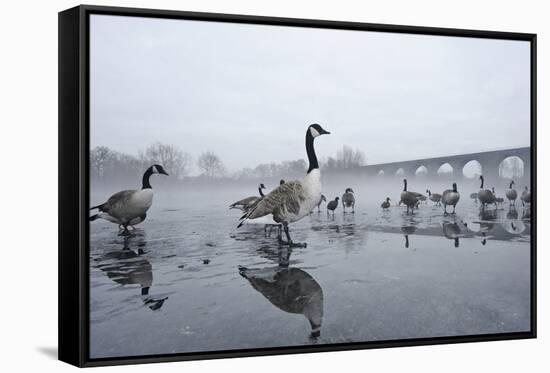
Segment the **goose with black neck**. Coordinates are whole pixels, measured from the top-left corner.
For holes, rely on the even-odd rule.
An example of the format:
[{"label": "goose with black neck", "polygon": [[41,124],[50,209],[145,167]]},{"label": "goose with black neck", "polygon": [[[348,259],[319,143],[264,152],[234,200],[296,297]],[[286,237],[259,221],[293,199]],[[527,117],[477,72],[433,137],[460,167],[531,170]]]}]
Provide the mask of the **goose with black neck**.
[{"label": "goose with black neck", "polygon": [[123,230],[123,233],[128,233],[128,228],[137,225],[145,220],[147,212],[152,205],[153,197],[153,190],[150,181],[150,177],[154,174],[160,174],[168,176],[168,174],[161,165],[156,164],[149,167],[144,173],[142,179],[142,188],[139,190],[124,190],[114,194],[104,203],[91,207],[90,210],[96,209],[100,212],[89,217],[91,222],[100,218],[119,225],[119,229]]},{"label": "goose with black neck", "polygon": [[285,241],[279,238],[281,244],[286,244],[292,247],[304,247],[307,245],[293,242],[290,236],[288,225],[297,221],[308,215],[318,204],[321,197],[322,186],[321,181],[321,174],[314,146],[314,139],[322,135],[326,135],[331,133],[322,128],[319,124],[313,124],[307,127],[305,138],[305,144],[309,165],[307,173],[302,179],[293,181],[286,182],[275,189],[258,201],[248,210],[241,217],[238,227],[242,226],[248,219],[254,219],[271,214],[275,222],[282,224],[287,240]]}]

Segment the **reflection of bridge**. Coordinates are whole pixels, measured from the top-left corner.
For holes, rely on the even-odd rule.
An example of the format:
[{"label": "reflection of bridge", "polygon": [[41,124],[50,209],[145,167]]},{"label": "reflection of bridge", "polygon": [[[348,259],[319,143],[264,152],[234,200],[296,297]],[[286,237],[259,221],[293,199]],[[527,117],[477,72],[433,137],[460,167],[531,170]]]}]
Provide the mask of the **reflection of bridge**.
[{"label": "reflection of bridge", "polygon": [[419,169],[424,170],[424,175],[429,176],[438,176],[438,170],[445,164],[451,165],[454,178],[463,178],[463,169],[466,164],[472,161],[477,161],[481,167],[482,174],[488,179],[494,180],[500,177],[499,171],[501,163],[507,158],[514,156],[520,158],[523,162],[523,180],[530,180],[530,147],[522,147],[473,153],[404,161],[370,165],[362,167],[367,174],[373,176],[379,175],[390,176],[398,176],[415,177]]}]

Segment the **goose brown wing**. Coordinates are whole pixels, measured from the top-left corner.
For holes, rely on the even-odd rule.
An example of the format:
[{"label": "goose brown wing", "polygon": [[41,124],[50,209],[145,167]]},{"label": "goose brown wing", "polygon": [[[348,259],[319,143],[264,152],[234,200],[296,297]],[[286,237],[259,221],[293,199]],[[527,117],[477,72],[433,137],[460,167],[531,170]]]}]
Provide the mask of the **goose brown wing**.
[{"label": "goose brown wing", "polygon": [[261,198],[256,196],[255,196],[251,196],[238,201],[237,201],[230,205],[230,207],[241,206],[246,206],[255,202]]},{"label": "goose brown wing", "polygon": [[126,190],[115,193],[108,200],[100,209],[100,210],[104,212],[111,213],[117,210],[122,206],[128,203],[128,202],[132,196],[137,190]]},{"label": "goose brown wing", "polygon": [[264,197],[251,206],[249,210],[245,212],[241,218],[243,222],[248,219],[255,219],[269,214],[273,214],[276,221],[278,217],[287,213],[298,214],[300,209],[301,202],[305,199],[305,196],[303,187],[299,181],[292,181],[280,185]]}]

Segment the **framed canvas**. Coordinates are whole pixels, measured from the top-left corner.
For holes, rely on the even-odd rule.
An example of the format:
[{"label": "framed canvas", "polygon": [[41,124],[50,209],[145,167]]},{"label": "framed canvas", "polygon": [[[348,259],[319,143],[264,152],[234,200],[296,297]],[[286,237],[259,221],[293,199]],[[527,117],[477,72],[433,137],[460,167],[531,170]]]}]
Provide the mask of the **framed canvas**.
[{"label": "framed canvas", "polygon": [[59,359],[78,366],[105,365],[530,338],[536,337],[536,35],[532,34],[125,8],[80,6],[59,13]]}]

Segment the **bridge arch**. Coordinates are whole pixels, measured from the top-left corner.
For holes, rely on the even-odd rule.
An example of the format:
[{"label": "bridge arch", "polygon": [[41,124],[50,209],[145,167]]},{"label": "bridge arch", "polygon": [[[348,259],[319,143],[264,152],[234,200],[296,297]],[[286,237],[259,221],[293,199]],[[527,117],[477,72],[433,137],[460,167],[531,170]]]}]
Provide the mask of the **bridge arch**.
[{"label": "bridge arch", "polygon": [[499,177],[504,178],[522,178],[525,173],[525,163],[523,159],[519,156],[513,155],[514,156],[509,156],[503,159],[499,164],[498,169]]},{"label": "bridge arch", "polygon": [[428,168],[424,165],[419,165],[421,166],[417,167],[414,173],[416,177],[426,177],[428,174]]},{"label": "bridge arch", "polygon": [[396,170],[395,175],[396,176],[400,177],[405,176],[405,172],[404,168],[401,167]]},{"label": "bridge arch", "polygon": [[462,168],[462,174],[465,178],[470,179],[475,179],[482,175],[483,169],[481,164],[478,160],[474,159],[465,163],[463,167]]},{"label": "bridge arch", "polygon": [[450,163],[446,162],[442,164],[438,167],[437,174],[438,176],[447,177],[452,177],[454,173],[454,170]]},{"label": "bridge arch", "polygon": [[377,172],[377,176],[383,176],[385,175],[385,171],[382,169],[381,169]]}]

